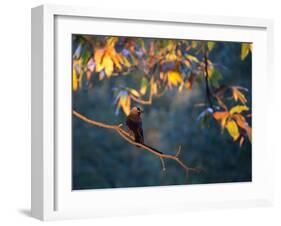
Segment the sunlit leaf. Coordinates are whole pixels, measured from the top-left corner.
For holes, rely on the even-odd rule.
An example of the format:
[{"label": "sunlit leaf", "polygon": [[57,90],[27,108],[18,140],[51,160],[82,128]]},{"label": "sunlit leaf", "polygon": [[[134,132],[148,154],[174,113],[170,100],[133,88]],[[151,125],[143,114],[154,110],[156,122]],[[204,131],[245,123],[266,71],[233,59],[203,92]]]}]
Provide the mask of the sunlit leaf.
[{"label": "sunlit leaf", "polygon": [[230,115],[229,114],[229,113],[225,111],[221,112],[218,112],[218,111],[214,113],[213,116],[216,120],[220,120]]},{"label": "sunlit leaf", "polygon": [[233,87],[232,88],[232,92],[234,100],[236,101],[240,100],[241,102],[241,103],[245,104],[247,101],[246,97],[237,89],[239,88]]},{"label": "sunlit leaf", "polygon": [[130,111],[131,98],[130,95],[128,95],[126,91],[123,91],[122,94],[119,99],[119,105],[120,105],[122,109],[126,116],[127,115],[128,115]]},{"label": "sunlit leaf", "polygon": [[78,87],[78,81],[76,71],[77,70],[73,69],[72,76],[73,82],[72,80],[73,91],[77,91]]},{"label": "sunlit leaf", "polygon": [[146,78],[142,78],[140,90],[140,92],[142,95],[146,95],[145,94],[147,90],[148,84],[148,80]]},{"label": "sunlit leaf", "polygon": [[103,59],[103,60],[102,64],[105,71],[106,76],[109,77],[111,76],[114,68],[114,66],[113,62],[109,56],[110,55],[105,55]]},{"label": "sunlit leaf", "polygon": [[247,130],[248,126],[249,128],[247,121],[246,123],[246,119],[240,114],[236,114],[232,116],[234,117],[233,118],[235,119],[238,126],[246,130]]},{"label": "sunlit leaf", "polygon": [[231,107],[230,114],[239,113],[243,112],[244,111],[248,111],[249,109],[247,106],[243,105],[238,105],[236,106],[232,108]]},{"label": "sunlit leaf", "polygon": [[187,68],[192,68],[192,66],[189,60],[184,60],[183,62]]},{"label": "sunlit leaf", "polygon": [[166,60],[169,61],[175,61],[177,58],[176,54],[173,52],[174,53],[170,53],[166,55]]},{"label": "sunlit leaf", "polygon": [[228,120],[227,125],[226,123],[226,127],[229,133],[232,137],[234,141],[238,139],[239,135],[240,135],[239,132],[237,125],[234,120]]},{"label": "sunlit leaf", "polygon": [[193,61],[197,63],[199,63],[199,61],[196,57],[189,54],[185,57],[189,60],[192,61]]},{"label": "sunlit leaf", "polygon": [[137,97],[140,97],[140,93],[136,90],[131,88],[129,90],[131,94]]},{"label": "sunlit leaf", "polygon": [[196,48],[198,44],[198,41],[192,41],[191,43],[191,47],[194,48]]},{"label": "sunlit leaf", "polygon": [[94,58],[96,66],[96,72],[99,72],[103,70],[104,69],[103,60],[104,53],[104,49],[96,49],[94,54]]},{"label": "sunlit leaf", "polygon": [[179,82],[180,83],[183,83],[183,79],[181,75],[178,71],[169,71],[167,72],[168,80],[172,85],[177,86]]},{"label": "sunlit leaf", "polygon": [[127,67],[127,68],[131,67],[131,65],[126,56],[122,55],[119,57],[121,57],[123,65]]},{"label": "sunlit leaf", "polygon": [[241,60],[244,60],[248,55],[252,48],[252,44],[246,43],[242,43],[241,48]]},{"label": "sunlit leaf", "polygon": [[221,87],[220,86],[219,82],[222,80],[222,75],[218,69],[214,68],[212,69],[208,67],[209,71],[208,73],[212,73],[210,77],[209,76],[210,83],[211,83],[213,87],[217,88]]},{"label": "sunlit leaf", "polygon": [[151,82],[151,94],[153,95],[157,94],[158,89],[157,88],[157,83],[155,82]]},{"label": "sunlit leaf", "polygon": [[215,44],[216,43],[212,41],[208,41],[207,44],[209,52],[210,51],[214,48]]}]

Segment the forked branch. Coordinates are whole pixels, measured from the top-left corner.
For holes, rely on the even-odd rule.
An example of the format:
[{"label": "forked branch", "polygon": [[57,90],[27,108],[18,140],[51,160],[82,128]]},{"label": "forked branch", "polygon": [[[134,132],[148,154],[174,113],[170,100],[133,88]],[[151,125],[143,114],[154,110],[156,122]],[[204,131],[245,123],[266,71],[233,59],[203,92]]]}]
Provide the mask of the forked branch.
[{"label": "forked branch", "polygon": [[148,146],[147,145],[135,142],[133,138],[128,132],[123,129],[122,128],[122,124],[116,125],[110,125],[93,120],[86,117],[76,111],[73,111],[73,115],[90,124],[103,128],[110,129],[115,131],[124,139],[131,144],[139,147],[146,151],[147,151],[159,157],[161,161],[163,172],[165,169],[164,159],[169,159],[173,160],[182,167],[185,171],[187,173],[190,171],[200,172],[200,169],[192,167],[187,166],[183,161],[179,159],[179,154],[181,149],[181,145],[175,156],[174,155],[164,154],[160,152],[157,152],[157,150]]}]

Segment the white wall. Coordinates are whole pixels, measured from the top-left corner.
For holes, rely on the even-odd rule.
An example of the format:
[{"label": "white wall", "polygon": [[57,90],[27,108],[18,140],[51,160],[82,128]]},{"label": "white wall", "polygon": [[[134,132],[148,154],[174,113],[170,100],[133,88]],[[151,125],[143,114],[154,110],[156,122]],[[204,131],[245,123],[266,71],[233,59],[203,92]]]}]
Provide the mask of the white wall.
[{"label": "white wall", "polygon": [[[27,216],[30,205],[30,8],[43,3],[53,3],[49,1],[21,0],[1,1],[0,14],[1,19],[0,52],[0,99],[1,103],[0,116],[0,157],[0,225],[33,225],[42,223]],[[269,110],[271,115],[270,126],[272,132],[271,137],[272,146],[275,150],[275,171],[269,177],[275,176],[276,203],[274,207],[270,208],[239,209],[231,210],[200,211],[166,215],[159,215],[139,216],[89,220],[55,222],[49,224],[64,225],[142,225],[146,224],[153,225],[229,225],[281,225],[281,199],[280,195],[281,187],[280,150],[279,146],[280,134],[279,130],[281,114],[280,103],[280,88],[276,85],[275,94],[275,107]],[[161,0],[156,1],[148,0],[135,1],[109,0],[105,1],[87,0],[58,0],[53,2],[57,4],[86,5],[90,6],[109,7],[120,9],[158,10],[162,11],[182,12],[196,14],[224,15],[271,18],[275,19],[275,85],[281,84],[279,62],[281,62],[280,48],[281,38],[281,18],[280,7],[277,0],[255,1],[235,0],[231,1],[221,0],[182,1],[178,0],[167,1]]]}]

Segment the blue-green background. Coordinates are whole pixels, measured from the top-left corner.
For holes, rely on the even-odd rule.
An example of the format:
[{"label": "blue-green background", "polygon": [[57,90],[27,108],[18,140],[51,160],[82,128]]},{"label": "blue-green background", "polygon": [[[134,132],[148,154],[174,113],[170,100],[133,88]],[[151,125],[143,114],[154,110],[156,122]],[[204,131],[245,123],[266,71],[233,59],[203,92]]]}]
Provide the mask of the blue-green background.
[{"label": "blue-green background", "polygon": [[[205,102],[205,94],[204,83],[197,83],[191,91],[186,90],[180,94],[176,90],[166,92],[164,96],[153,99],[153,105],[140,106],[144,109],[143,124],[145,143],[167,154],[175,154],[179,145],[182,145],[181,159],[189,166],[203,168],[201,173],[192,173],[186,178],[183,169],[172,160],[165,160],[166,166],[166,171],[161,171],[161,163],[158,157],[128,143],[113,131],[93,126],[73,116],[72,124],[73,128],[72,173],[72,179],[73,189],[88,189],[149,186],[235,182],[252,181],[252,156],[251,145],[247,139],[240,149],[238,142],[234,143],[227,131],[222,134],[219,123],[210,118],[204,128],[197,120],[198,115],[203,111],[205,107],[198,107],[196,104]],[[119,115],[115,115],[113,88],[119,85],[127,85],[138,89],[142,75],[139,71],[125,76],[119,76],[99,81],[97,75],[92,76],[93,89],[87,88],[87,81],[84,81],[84,88],[73,93],[73,109],[92,119],[110,124],[117,124],[124,123],[125,116],[121,110]],[[247,106],[251,106],[251,54],[242,62],[240,58],[241,43],[223,42],[217,42],[209,57],[211,61],[216,64],[223,76],[222,84],[231,84],[245,87],[250,90],[245,94],[248,100]],[[73,48],[78,44],[73,41]]]}]

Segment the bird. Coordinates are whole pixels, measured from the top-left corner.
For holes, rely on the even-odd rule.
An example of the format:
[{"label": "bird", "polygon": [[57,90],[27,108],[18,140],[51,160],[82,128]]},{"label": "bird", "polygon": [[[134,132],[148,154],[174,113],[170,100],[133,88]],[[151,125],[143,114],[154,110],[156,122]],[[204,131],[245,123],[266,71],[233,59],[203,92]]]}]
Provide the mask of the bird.
[{"label": "bird", "polygon": [[[160,154],[164,154],[163,153],[145,144],[144,143],[144,135],[142,125],[142,120],[141,115],[143,112],[143,110],[138,107],[133,107],[129,113],[126,119],[126,125],[128,128],[130,134],[134,134],[133,135],[136,143],[144,144],[143,145],[151,149]],[[139,147],[138,145],[137,147]]]},{"label": "bird", "polygon": [[126,124],[128,128],[130,134],[134,134],[133,135],[135,139],[135,142],[139,143],[144,144],[144,137],[143,133],[142,122],[141,113],[143,113],[143,110],[138,107],[133,107],[129,113],[126,119]]}]

